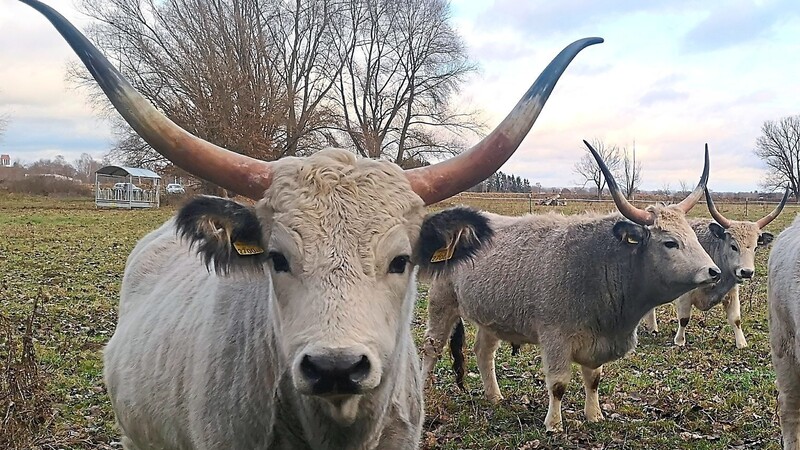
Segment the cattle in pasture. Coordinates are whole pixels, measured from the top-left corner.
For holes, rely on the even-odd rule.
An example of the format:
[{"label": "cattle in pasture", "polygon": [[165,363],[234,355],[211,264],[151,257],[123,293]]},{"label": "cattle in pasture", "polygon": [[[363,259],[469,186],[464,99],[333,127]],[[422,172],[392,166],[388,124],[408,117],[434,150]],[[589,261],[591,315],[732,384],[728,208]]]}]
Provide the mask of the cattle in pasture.
[{"label": "cattle in pasture", "polygon": [[488,218],[468,208],[456,208],[425,216],[425,206],[449,197],[485,179],[510,157],[532,126],[561,74],[580,50],[603,39],[589,38],[576,41],[558,54],[507,117],[491,134],[466,152],[437,164],[407,171],[387,161],[357,159],[350,151],[328,149],[307,157],[264,162],[220,148],[181,129],[147,102],[81,33],[54,10],[35,0],[22,0],[47,17],[75,51],[121,115],[154,149],[188,172],[257,201],[254,207],[215,197],[199,197],[186,204],[177,215],[139,241],[128,258],[122,283],[118,325],[104,352],[104,376],[125,449],[165,448],[176,449],[412,449],[418,447],[424,413],[419,359],[410,330],[416,294],[416,271],[435,273],[454,269],[492,239]]},{"label": "cattle in pasture", "polygon": [[[723,216],[713,203],[710,193],[706,191],[707,206],[714,220],[706,219],[692,220],[690,223],[703,247],[722,271],[720,281],[712,285],[698,288],[682,295],[673,302],[679,323],[674,342],[677,346],[684,346],[686,342],[685,332],[691,318],[692,306],[705,312],[721,302],[724,306],[728,323],[733,328],[736,348],[743,348],[748,345],[742,329],[739,293],[739,286],[746,279],[751,279],[755,273],[755,253],[757,248],[767,246],[773,239],[773,234],[762,230],[780,214],[788,198],[789,190],[787,189],[781,201],[773,211],[757,221],[734,221]],[[644,327],[652,332],[659,332],[654,308],[642,319]]]},{"label": "cattle in pasture", "polygon": [[473,261],[433,280],[429,293],[429,314],[423,350],[423,373],[427,380],[455,324],[451,349],[455,354],[457,383],[463,376],[460,342],[463,338],[462,318],[472,321],[478,328],[474,350],[486,395],[490,401],[497,402],[503,398],[496,380],[494,358],[501,339],[516,345],[531,343],[540,345],[549,401],[545,425],[550,432],[562,429],[561,400],[571,376],[571,362],[581,365],[586,397],[585,414],[588,421],[602,420],[603,415],[599,407],[598,390],[603,364],[620,358],[636,346],[636,329],[640,320],[650,309],[694,288],[718,281],[720,271],[700,245],[684,216],[701,197],[708,177],[709,163],[706,149],[704,171],[697,188],[680,203],[668,206],[653,205],[641,210],[626,200],[599,154],[586,142],[603,172],[619,212],[605,215],[591,213],[569,216],[554,213],[511,217],[485,213],[494,232],[493,246],[479,250]]},{"label": "cattle in pasture", "polygon": [[800,333],[798,329],[800,325],[800,215],[798,215],[790,226],[780,233],[775,240],[768,259],[767,295],[771,356],[775,372],[778,391],[778,411],[784,450],[800,450]]}]

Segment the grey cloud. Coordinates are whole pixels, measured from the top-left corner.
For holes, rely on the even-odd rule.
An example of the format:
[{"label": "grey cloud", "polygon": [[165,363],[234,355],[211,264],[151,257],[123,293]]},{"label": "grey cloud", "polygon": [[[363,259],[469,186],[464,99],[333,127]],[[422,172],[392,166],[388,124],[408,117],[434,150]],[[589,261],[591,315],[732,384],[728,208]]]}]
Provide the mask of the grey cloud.
[{"label": "grey cloud", "polygon": [[685,36],[682,43],[683,50],[687,52],[703,52],[723,49],[727,47],[768,37],[775,26],[800,15],[800,10],[796,5],[796,0],[779,0],[757,5],[749,1],[728,2],[724,6],[717,4],[708,14],[706,18],[702,21]]},{"label": "grey cloud", "polygon": [[661,102],[665,102],[683,100],[689,97],[688,93],[678,91],[672,88],[666,88],[662,89],[650,90],[639,101],[640,106],[648,107]]},{"label": "grey cloud", "polygon": [[570,0],[539,2],[530,1],[526,2],[515,0],[497,0],[493,5],[481,18],[479,24],[488,27],[495,28],[505,26],[520,30],[528,37],[543,37],[564,33],[572,34],[577,30],[588,29],[596,29],[597,23],[606,19],[640,12],[679,11],[695,3],[688,0],[659,0],[644,2],[632,2],[625,0],[591,1],[585,0]]},{"label": "grey cloud", "polygon": [[689,94],[679,90],[674,87],[675,84],[685,79],[685,75],[675,74],[670,74],[654,82],[646,94],[642,96],[639,102],[639,106],[644,107],[648,107],[658,103],[675,101],[687,99]]}]

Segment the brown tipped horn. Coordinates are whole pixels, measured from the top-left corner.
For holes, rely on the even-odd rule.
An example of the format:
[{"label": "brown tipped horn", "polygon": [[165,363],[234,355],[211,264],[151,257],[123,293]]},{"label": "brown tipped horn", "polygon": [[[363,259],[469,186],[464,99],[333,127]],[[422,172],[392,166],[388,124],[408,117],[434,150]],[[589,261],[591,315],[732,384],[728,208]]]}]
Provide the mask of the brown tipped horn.
[{"label": "brown tipped horn", "polygon": [[574,42],[561,51],[545,69],[510,113],[492,132],[477,144],[460,155],[434,165],[408,170],[406,174],[415,192],[429,205],[450,197],[475,185],[489,177],[506,162],[518,147],[536,120],[559,78],[576,55],[583,49],[591,45],[604,42],[602,38],[586,38]]},{"label": "brown tipped horn", "polygon": [[652,225],[655,221],[655,215],[651,212],[643,210],[634,206],[627,200],[618,186],[612,174],[597,151],[593,148],[591,144],[585,140],[583,141],[597,162],[606,180],[610,192],[617,208],[623,216],[636,223],[642,225]]},{"label": "brown tipped horn", "polygon": [[687,196],[686,198],[676,205],[679,208],[685,213],[687,213],[693,208],[703,195],[707,184],[709,173],[709,159],[708,144],[705,144],[705,152],[704,169],[700,181],[694,191]]},{"label": "brown tipped horn", "polygon": [[714,204],[709,192],[707,188],[704,190],[708,209],[711,215],[716,222],[725,229],[729,228],[731,225],[731,221],[723,216],[717,209]]},{"label": "brown tipped horn", "polygon": [[789,197],[790,189],[787,187],[784,195],[781,201],[774,210],[764,217],[758,220],[755,224],[761,229],[762,229],[776,218],[780,214],[786,203]]},{"label": "brown tipped horn", "polygon": [[272,172],[270,163],[251,158],[219,147],[195,136],[182,129],[161,113],[132,87],[94,45],[67,20],[52,8],[36,0],[20,0],[45,16],[65,39],[85,65],[116,109],[137,133],[158,152],[179,167],[192,174],[242,195],[259,200],[272,180]]}]

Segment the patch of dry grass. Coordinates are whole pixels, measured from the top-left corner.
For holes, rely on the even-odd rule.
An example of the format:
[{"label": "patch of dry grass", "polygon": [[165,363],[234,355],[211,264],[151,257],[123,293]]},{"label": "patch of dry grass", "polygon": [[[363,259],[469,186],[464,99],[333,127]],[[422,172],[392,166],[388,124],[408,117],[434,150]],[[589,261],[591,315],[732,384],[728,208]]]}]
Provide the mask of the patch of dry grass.
[{"label": "patch of dry grass", "polygon": [[[564,399],[564,435],[545,435],[543,422],[548,404],[537,347],[524,347],[521,354],[513,357],[505,344],[498,353],[498,375],[506,400],[496,408],[485,402],[472,353],[466,352],[471,374],[467,379],[468,392],[459,392],[453,384],[447,356],[439,363],[435,386],[427,392],[424,448],[526,449],[541,448],[778,448],[778,430],[775,414],[774,376],[770,365],[766,313],[766,252],[759,252],[756,279],[742,288],[744,330],[751,347],[736,351],[723,311],[717,307],[706,313],[696,313],[687,335],[687,348],[679,349],[670,344],[677,323],[670,305],[658,311],[661,333],[655,337],[643,334],[636,353],[608,365],[600,387],[601,402],[607,421],[590,425],[583,421],[582,385],[576,376]],[[154,211],[97,211],[91,199],[56,199],[0,194],[0,378],[0,448],[81,449],[118,448],[118,438],[108,398],[102,383],[101,349],[113,333],[121,278],[126,258],[138,239],[161,224],[174,212],[174,206]],[[528,213],[528,200],[469,200],[475,207],[505,214]],[[562,207],[534,207],[534,212],[560,210],[570,214],[589,209],[611,211],[612,203],[569,203]],[[427,287],[422,285],[413,331],[419,340],[425,330]],[[792,220],[797,211],[794,204],[768,228],[776,234]],[[770,211],[771,205],[749,205],[747,219],[754,220]],[[718,206],[723,213],[734,218],[744,218],[743,207]],[[692,214],[708,216],[701,204]]]}]

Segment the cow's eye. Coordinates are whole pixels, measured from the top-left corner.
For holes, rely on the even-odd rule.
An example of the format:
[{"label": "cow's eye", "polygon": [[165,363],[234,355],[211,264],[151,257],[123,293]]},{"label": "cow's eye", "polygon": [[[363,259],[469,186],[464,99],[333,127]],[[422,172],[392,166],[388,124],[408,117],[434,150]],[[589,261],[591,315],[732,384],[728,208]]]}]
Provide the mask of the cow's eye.
[{"label": "cow's eye", "polygon": [[272,262],[274,270],[277,272],[290,272],[290,267],[288,262],[284,255],[278,252],[273,251],[268,254]]},{"label": "cow's eye", "polygon": [[734,244],[733,245],[732,243],[731,248],[733,251],[737,252],[739,251],[738,247]]},{"label": "cow's eye", "polygon": [[664,246],[670,249],[674,249],[679,247],[678,243],[674,241],[666,241],[664,244]]},{"label": "cow's eye", "polygon": [[410,259],[409,255],[402,255],[394,258],[391,262],[388,269],[388,273],[394,273],[401,274],[405,272],[407,266]]}]

